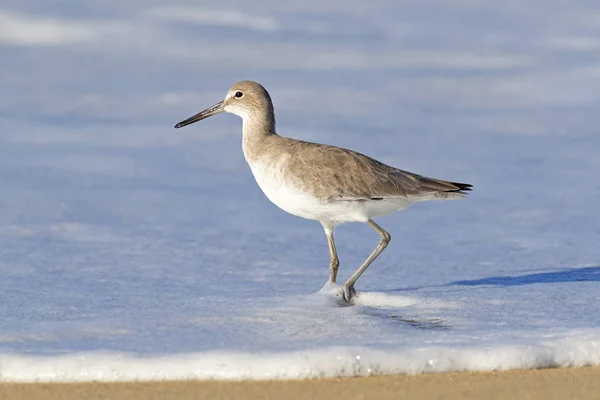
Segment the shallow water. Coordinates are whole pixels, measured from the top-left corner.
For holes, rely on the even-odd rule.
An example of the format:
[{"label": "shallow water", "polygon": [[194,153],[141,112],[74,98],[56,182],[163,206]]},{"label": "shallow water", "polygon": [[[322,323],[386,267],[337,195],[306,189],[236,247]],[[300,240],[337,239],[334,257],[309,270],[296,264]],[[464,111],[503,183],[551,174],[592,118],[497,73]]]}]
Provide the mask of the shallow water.
[{"label": "shallow water", "polygon": [[[58,9],[40,1],[9,1],[0,12],[0,56],[3,66],[0,87],[0,380],[102,380],[202,378],[284,378],[544,367],[600,364],[600,320],[596,305],[600,299],[599,122],[600,14],[593,2],[522,2],[469,3],[347,2],[345,8],[315,0],[293,6],[273,1],[239,2],[236,9],[132,1],[64,2]],[[255,184],[240,149],[240,122],[233,116],[219,116],[175,132],[173,124],[222,99],[231,84],[242,79],[257,79],[269,89],[274,100],[280,134],[353,148],[395,166],[426,175],[474,184],[474,191],[466,201],[421,203],[377,222],[392,234],[392,243],[356,284],[359,296],[354,307],[340,307],[336,289],[323,286],[328,277],[328,246],[319,223],[291,217],[270,204]],[[377,243],[377,235],[364,224],[339,226],[336,241],[341,262],[340,279],[348,278]]]}]

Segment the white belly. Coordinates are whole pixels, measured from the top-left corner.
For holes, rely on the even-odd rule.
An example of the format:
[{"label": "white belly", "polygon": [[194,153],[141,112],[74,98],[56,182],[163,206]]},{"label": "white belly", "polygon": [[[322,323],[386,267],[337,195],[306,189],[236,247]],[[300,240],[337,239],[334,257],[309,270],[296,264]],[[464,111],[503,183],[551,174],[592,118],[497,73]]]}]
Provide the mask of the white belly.
[{"label": "white belly", "polygon": [[389,198],[381,200],[354,201],[346,200],[330,201],[326,199],[319,199],[307,192],[301,190],[292,182],[284,180],[283,175],[280,168],[266,167],[260,164],[254,163],[251,167],[254,176],[259,186],[270,201],[283,210],[293,215],[304,218],[339,224],[345,222],[365,222],[374,217],[387,215],[405,208],[413,202],[408,198]]}]

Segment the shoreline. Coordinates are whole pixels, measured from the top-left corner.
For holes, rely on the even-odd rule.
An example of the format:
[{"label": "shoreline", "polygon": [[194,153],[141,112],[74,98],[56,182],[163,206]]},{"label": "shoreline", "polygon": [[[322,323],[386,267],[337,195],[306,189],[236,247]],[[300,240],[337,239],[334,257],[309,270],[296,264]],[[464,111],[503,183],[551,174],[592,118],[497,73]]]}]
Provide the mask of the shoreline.
[{"label": "shoreline", "polygon": [[531,400],[554,399],[597,399],[600,392],[600,367],[574,367],[530,370],[515,370],[491,372],[462,372],[344,378],[333,378],[298,380],[247,381],[218,381],[214,380],[107,382],[63,383],[0,383],[0,399],[64,399],[68,398],[105,399],[124,399],[128,398],[165,399],[225,398],[248,399],[281,398],[284,394],[286,399],[312,399],[317,397],[396,399],[405,396],[411,399],[491,399],[526,398]]}]

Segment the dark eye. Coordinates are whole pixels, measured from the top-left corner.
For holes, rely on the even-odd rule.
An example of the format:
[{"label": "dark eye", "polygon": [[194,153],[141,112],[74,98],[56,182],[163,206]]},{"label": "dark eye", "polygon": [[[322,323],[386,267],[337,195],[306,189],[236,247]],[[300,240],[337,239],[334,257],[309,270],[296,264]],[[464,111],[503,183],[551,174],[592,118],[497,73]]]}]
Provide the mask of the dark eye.
[{"label": "dark eye", "polygon": [[239,91],[237,91],[234,96],[237,98],[239,98],[243,97],[244,93],[243,95],[243,92]]}]

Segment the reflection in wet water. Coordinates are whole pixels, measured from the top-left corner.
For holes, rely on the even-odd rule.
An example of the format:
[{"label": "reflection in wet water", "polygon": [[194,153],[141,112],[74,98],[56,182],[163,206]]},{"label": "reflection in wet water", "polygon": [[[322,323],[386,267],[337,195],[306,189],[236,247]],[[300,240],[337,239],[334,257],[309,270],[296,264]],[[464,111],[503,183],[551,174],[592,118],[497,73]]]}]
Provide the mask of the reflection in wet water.
[{"label": "reflection in wet water", "polygon": [[389,318],[398,322],[405,323],[409,325],[419,329],[430,330],[448,330],[453,327],[447,322],[439,318],[428,318],[408,317],[400,315],[389,315]]}]

